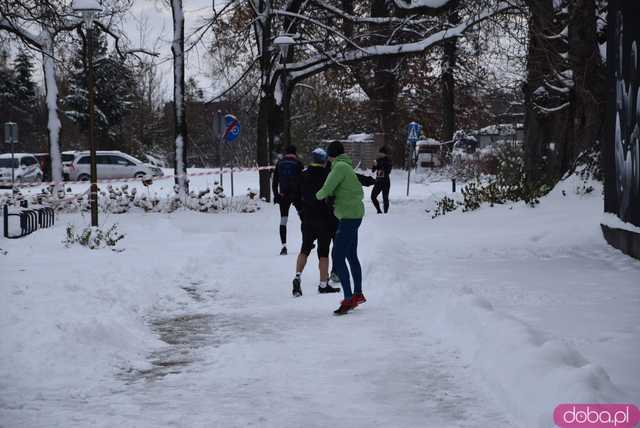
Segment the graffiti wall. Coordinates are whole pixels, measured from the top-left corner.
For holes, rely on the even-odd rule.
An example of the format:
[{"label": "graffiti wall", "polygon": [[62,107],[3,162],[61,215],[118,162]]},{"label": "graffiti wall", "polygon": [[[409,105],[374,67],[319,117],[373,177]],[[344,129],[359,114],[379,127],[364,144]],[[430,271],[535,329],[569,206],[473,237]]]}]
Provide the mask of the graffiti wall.
[{"label": "graffiti wall", "polygon": [[[605,171],[605,211],[617,215],[623,222],[640,227],[640,27],[639,23],[640,11],[640,1],[613,0],[609,2],[607,56],[609,76],[609,99],[608,108],[609,138],[603,143],[603,164]],[[640,239],[640,237],[632,237],[628,239]]]}]

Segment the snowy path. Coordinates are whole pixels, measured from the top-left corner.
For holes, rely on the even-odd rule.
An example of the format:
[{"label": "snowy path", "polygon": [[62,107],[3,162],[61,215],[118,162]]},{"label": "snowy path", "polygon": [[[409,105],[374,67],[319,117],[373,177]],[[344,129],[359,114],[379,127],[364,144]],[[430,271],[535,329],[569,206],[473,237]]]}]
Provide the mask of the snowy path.
[{"label": "snowy path", "polygon": [[[345,318],[331,315],[340,298],[316,293],[317,267],[314,253],[303,277],[303,298],[293,300],[289,290],[296,256],[277,257],[277,212],[273,205],[254,215],[207,215],[185,212],[169,215],[133,213],[106,219],[119,221],[127,235],[124,253],[61,247],[65,222],[19,241],[1,242],[8,255],[0,257],[3,281],[0,311],[0,427],[234,427],[327,427],[551,427],[550,414],[557,403],[575,401],[639,401],[637,352],[640,348],[639,263],[607,247],[597,229],[600,200],[560,201],[551,199],[535,209],[501,207],[431,220],[425,213],[423,201],[400,202],[397,195],[390,216],[367,215],[361,230],[360,246],[367,303]],[[290,220],[290,253],[294,253],[299,242],[298,223]]]},{"label": "snowy path", "polygon": [[[289,272],[294,259],[250,250],[253,238],[265,243],[272,239],[270,231],[258,227],[244,240],[214,236],[206,252],[214,252],[223,244],[230,250],[213,260],[203,257],[189,260],[183,271],[189,272],[186,286],[194,302],[179,309],[179,315],[161,315],[161,329],[168,341],[172,342],[172,328],[177,328],[183,342],[153,355],[155,366],[152,371],[122,376],[130,384],[126,390],[109,398],[108,406],[125,424],[151,426],[237,426],[310,427],[424,426],[471,427],[508,425],[493,403],[475,387],[455,350],[430,335],[418,319],[407,315],[421,312],[418,306],[408,311],[400,295],[388,300],[383,286],[374,280],[386,269],[385,256],[380,250],[369,252],[365,277],[371,302],[348,317],[336,318],[330,314],[337,304],[336,296],[320,296],[315,291],[316,267],[310,264],[303,287],[305,294],[300,300],[289,297]],[[252,261],[238,272],[230,261],[245,258]],[[405,307],[399,311],[391,311],[393,307]],[[106,420],[106,413],[96,420]]]}]

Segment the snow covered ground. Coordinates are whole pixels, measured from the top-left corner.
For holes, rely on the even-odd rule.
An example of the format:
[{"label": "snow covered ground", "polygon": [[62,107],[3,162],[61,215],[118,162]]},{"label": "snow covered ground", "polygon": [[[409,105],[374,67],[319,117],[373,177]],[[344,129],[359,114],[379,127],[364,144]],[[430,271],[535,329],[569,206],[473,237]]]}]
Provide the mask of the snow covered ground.
[{"label": "snow covered ground", "polygon": [[[303,298],[289,297],[296,256],[279,257],[277,206],[265,204],[256,214],[204,214],[182,211],[171,214],[130,213],[103,217],[104,224],[118,223],[126,234],[122,253],[63,246],[65,224],[87,225],[88,218],[78,215],[59,216],[56,226],[12,242],[1,238],[0,271],[0,427],[161,427],[230,427],[234,426],[305,427],[552,427],[552,410],[561,402],[640,402],[640,263],[606,245],[599,230],[602,202],[598,189],[593,195],[576,196],[573,182],[564,183],[534,209],[521,206],[486,208],[470,213],[455,212],[435,219],[425,212],[435,196],[450,190],[450,183],[415,183],[406,199],[406,175],[394,174],[391,214],[378,217],[369,202],[360,235],[360,253],[368,302],[344,318],[331,315],[340,298],[316,293],[317,272],[314,254],[303,276]],[[293,214],[289,224],[290,251],[299,245],[298,221]],[[237,175],[237,189],[258,186],[255,173]],[[191,186],[213,184],[213,177],[198,177]]]}]

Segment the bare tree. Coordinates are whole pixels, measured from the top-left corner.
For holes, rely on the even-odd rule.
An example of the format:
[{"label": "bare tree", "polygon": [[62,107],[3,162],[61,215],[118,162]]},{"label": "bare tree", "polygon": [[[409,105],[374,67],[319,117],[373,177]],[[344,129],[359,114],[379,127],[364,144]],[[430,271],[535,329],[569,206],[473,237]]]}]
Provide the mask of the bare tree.
[{"label": "bare tree", "polygon": [[173,24],[173,38],[171,47],[173,58],[173,69],[174,83],[173,87],[174,103],[175,147],[175,167],[176,183],[183,194],[188,191],[187,167],[187,145],[188,141],[187,130],[187,124],[185,102],[185,56],[184,13],[182,0],[171,0],[171,4]]}]

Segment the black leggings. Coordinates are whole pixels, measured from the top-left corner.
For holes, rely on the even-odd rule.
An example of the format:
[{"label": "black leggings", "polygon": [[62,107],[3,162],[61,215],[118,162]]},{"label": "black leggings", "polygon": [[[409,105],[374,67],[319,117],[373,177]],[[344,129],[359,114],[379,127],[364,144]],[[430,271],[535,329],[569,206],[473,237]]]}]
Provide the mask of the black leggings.
[{"label": "black leggings", "polygon": [[286,245],[287,228],[288,216],[291,205],[295,207],[299,217],[300,215],[301,204],[299,199],[293,199],[286,197],[282,197],[279,203],[281,218],[279,230],[282,245]]},{"label": "black leggings", "polygon": [[371,195],[371,199],[378,213],[382,212],[377,198],[380,193],[382,193],[384,209],[384,213],[387,213],[389,209],[389,200],[390,182],[389,178],[384,180],[376,181],[373,189]]}]

